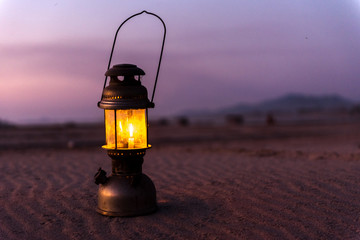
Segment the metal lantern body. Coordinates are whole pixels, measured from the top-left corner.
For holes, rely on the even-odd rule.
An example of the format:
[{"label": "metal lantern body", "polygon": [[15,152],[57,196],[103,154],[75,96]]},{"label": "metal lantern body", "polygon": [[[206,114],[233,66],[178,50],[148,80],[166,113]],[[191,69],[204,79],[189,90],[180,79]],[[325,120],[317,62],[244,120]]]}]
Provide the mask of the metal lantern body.
[{"label": "metal lantern body", "polygon": [[[149,177],[142,173],[143,158],[147,149],[151,147],[148,143],[148,121],[147,110],[154,107],[153,101],[164,47],[166,32],[166,28],[165,24],[161,18],[155,14],[146,11],[142,11],[126,19],[119,27],[116,32],[113,44],[107,69],[102,96],[98,106],[104,110],[105,120],[106,145],[103,146],[112,160],[112,173],[108,178],[105,171],[100,168],[95,176],[95,183],[100,185],[98,193],[98,204],[97,211],[101,214],[109,216],[132,216],[148,214],[155,211],[157,207],[155,186]],[[135,65],[129,64],[114,65],[111,69],[110,66],[117,36],[120,29],[128,20],[144,13],[154,16],[160,20],[164,28],[164,32],[158,67],[152,93],[151,101],[149,101],[147,90],[141,83],[141,76],[145,75],[144,71]],[[108,86],[106,86],[108,77],[110,80]]]},{"label": "metal lantern body", "polygon": [[142,75],[145,75],[144,71],[135,65],[127,64],[115,65],[104,74],[111,78],[108,86],[104,88],[102,99],[97,105],[105,111],[105,124],[106,144],[102,147],[107,150],[112,160],[112,173],[109,177],[100,169],[96,176],[95,180],[100,184],[98,195],[98,206],[97,211],[103,215],[114,216],[131,216],[147,214],[156,210],[156,192],[154,184],[149,177],[142,173],[143,156],[145,155],[146,149],[150,147],[148,144],[147,128],[148,124],[147,119],[147,108],[154,105],[148,100],[147,89],[141,83],[140,79]]}]

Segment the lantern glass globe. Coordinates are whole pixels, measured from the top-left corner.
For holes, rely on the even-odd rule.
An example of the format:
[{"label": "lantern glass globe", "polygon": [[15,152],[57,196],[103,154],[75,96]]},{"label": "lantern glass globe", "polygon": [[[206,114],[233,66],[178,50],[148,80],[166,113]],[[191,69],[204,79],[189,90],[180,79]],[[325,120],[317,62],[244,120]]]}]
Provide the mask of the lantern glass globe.
[{"label": "lantern glass globe", "polygon": [[148,148],[147,137],[147,118],[146,109],[123,109],[111,110],[105,109],[105,123],[106,145],[103,146],[103,148],[108,149],[118,150],[135,149],[141,149]]}]

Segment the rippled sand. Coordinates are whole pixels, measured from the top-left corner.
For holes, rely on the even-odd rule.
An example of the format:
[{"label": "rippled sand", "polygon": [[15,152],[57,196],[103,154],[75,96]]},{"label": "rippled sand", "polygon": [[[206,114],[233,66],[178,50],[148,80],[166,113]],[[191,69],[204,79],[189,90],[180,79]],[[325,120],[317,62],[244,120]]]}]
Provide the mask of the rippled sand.
[{"label": "rippled sand", "polygon": [[62,147],[54,148],[3,148],[0,153],[1,180],[0,189],[0,239],[274,239],[360,239],[360,124],[347,125],[298,127],[294,126],[268,128],[264,127],[190,128],[159,127],[152,130],[154,147],[146,153],[143,172],[151,177],[157,188],[159,210],[151,215],[128,218],[110,218],[95,213],[98,186],[93,183],[93,177],[99,166],[110,172],[110,160],[104,151],[98,147],[81,145],[70,149]]}]

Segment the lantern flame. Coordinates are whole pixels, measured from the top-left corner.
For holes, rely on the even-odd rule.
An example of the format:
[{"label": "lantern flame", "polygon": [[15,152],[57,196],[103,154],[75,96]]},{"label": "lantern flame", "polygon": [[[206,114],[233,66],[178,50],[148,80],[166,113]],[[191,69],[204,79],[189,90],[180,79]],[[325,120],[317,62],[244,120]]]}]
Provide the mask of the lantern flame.
[{"label": "lantern flame", "polygon": [[134,129],[132,123],[130,123],[129,126],[129,131],[130,137],[133,137],[133,133]]}]

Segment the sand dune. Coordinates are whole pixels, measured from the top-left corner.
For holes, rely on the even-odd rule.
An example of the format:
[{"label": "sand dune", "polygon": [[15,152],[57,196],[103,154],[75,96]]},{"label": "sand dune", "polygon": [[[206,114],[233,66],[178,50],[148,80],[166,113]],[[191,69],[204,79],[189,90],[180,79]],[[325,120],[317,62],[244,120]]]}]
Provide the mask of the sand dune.
[{"label": "sand dune", "polygon": [[[346,126],[321,127],[293,128],[242,128],[197,130],[197,135],[193,137],[194,129],[180,129],[183,135],[176,139],[165,129],[152,139],[156,145],[146,153],[143,171],[154,180],[157,189],[159,210],[151,215],[128,218],[110,218],[95,213],[97,188],[92,179],[99,166],[110,172],[110,161],[105,152],[98,147],[67,148],[34,148],[1,150],[0,155],[1,173],[0,196],[0,239],[360,239],[360,138],[359,125]],[[188,141],[192,137],[197,141]]]}]

